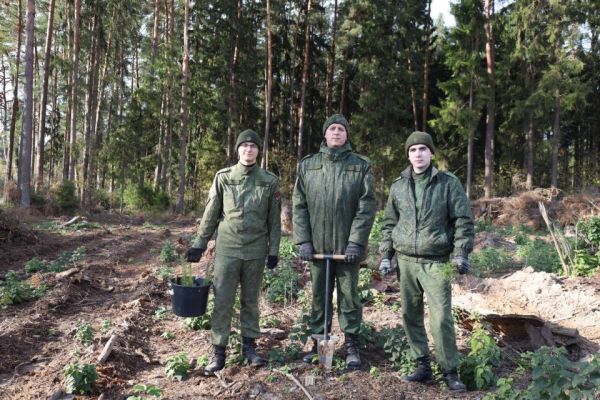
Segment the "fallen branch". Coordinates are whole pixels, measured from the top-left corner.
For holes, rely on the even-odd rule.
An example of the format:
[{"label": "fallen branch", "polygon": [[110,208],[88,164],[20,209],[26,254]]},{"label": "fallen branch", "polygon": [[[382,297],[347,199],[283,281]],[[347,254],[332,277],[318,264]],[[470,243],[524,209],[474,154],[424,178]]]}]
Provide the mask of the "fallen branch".
[{"label": "fallen branch", "polygon": [[220,384],[226,389],[227,389],[234,383],[227,383],[223,377],[222,376],[220,372],[216,371],[215,370],[214,374],[219,380]]},{"label": "fallen branch", "polygon": [[277,372],[287,377],[295,383],[305,394],[309,400],[314,400],[313,398],[304,386],[291,374],[282,371],[277,369],[272,370],[276,372]]},{"label": "fallen branch", "polygon": [[75,223],[82,219],[82,217],[80,216],[76,216],[69,220],[69,221],[62,224],[61,223],[61,227],[66,227]]},{"label": "fallen branch", "polygon": [[106,344],[102,352],[97,359],[98,363],[104,363],[109,356],[115,343],[117,339],[117,335],[112,335]]}]

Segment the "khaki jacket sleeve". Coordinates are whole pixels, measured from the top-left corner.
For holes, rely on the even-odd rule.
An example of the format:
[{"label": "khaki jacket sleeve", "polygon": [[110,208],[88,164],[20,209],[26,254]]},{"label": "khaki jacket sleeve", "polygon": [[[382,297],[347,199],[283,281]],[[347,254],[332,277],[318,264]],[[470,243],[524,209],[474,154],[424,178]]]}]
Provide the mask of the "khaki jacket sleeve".
[{"label": "khaki jacket sleeve", "polygon": [[268,245],[268,255],[275,256],[279,255],[279,250],[281,235],[281,224],[280,209],[281,201],[278,183],[276,179],[271,187],[269,203],[269,211],[267,223],[268,227],[269,242]]},{"label": "khaki jacket sleeve", "polygon": [[295,244],[299,244],[307,242],[312,242],[312,237],[308,207],[305,191],[304,182],[304,176],[302,170],[302,164],[299,164],[298,171],[292,198],[293,206],[293,240]]},{"label": "khaki jacket sleeve", "polygon": [[204,211],[203,217],[194,240],[192,247],[197,248],[206,249],[208,242],[212,237],[217,228],[222,214],[223,204],[223,193],[220,180],[219,179],[219,175],[216,175],[211,186],[209,193],[207,204]]},{"label": "khaki jacket sleeve", "polygon": [[371,167],[370,165],[366,167],[367,168],[363,177],[358,209],[352,223],[350,232],[349,241],[360,245],[366,247],[368,243],[369,235],[374,222],[376,211],[376,202],[374,188],[374,178],[371,171]]},{"label": "khaki jacket sleeve", "polygon": [[396,209],[393,199],[392,189],[390,189],[390,194],[389,194],[384,213],[384,217],[382,223],[381,239],[379,249],[380,253],[384,255],[388,252],[393,251],[393,247],[392,232],[398,222],[399,217],[399,213]]},{"label": "khaki jacket sleeve", "polygon": [[474,226],[472,213],[469,201],[459,181],[456,179],[453,185],[451,186],[449,206],[449,214],[450,222],[454,229],[454,248],[451,256],[466,256],[473,250],[474,232]]}]

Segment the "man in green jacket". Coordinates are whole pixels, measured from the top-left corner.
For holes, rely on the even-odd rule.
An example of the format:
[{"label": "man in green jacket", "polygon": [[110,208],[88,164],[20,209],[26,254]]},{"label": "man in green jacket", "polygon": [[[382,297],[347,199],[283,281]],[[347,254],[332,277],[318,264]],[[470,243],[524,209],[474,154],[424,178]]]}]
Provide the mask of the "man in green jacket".
[{"label": "man in green jacket", "polygon": [[[328,118],[323,125],[324,140],[318,153],[307,156],[299,163],[293,197],[293,223],[294,241],[299,247],[299,257],[305,261],[311,261],[314,253],[345,254],[345,262],[332,262],[329,299],[325,299],[325,284],[326,280],[324,262],[314,262],[311,266],[312,295],[311,329],[313,334],[323,334],[325,300],[331,305],[334,282],[337,282],[338,316],[340,326],[345,335],[346,365],[348,369],[358,369],[361,365],[357,336],[359,332],[362,319],[362,306],[357,289],[360,261],[365,255],[369,235],[374,219],[376,206],[370,160],[353,152],[348,139],[348,123],[344,115],[336,114]],[[317,353],[316,339],[310,351],[302,360],[310,364]],[[331,312],[327,322],[330,332],[331,322]]]},{"label": "man in green jacket", "polygon": [[209,373],[222,369],[225,365],[226,349],[231,328],[232,312],[238,285],[241,285],[241,306],[240,315],[242,342],[242,352],[252,366],[262,366],[266,361],[257,355],[255,340],[260,334],[258,299],[265,263],[268,268],[273,269],[277,266],[281,232],[280,221],[280,194],[278,188],[278,178],[273,174],[259,167],[256,162],[261,144],[258,134],[251,130],[244,130],[237,138],[236,147],[240,161],[235,165],[217,172],[210,190],[207,203],[197,235],[186,255],[189,262],[199,261],[215,231],[217,231],[215,258],[213,275],[214,297],[214,309],[211,322],[212,341],[214,354],[211,362],[204,370]]},{"label": "man in green jacket", "polygon": [[460,274],[467,273],[469,266],[467,257],[472,250],[474,233],[473,218],[468,199],[458,179],[450,173],[437,170],[431,163],[432,156],[435,150],[431,136],[424,132],[412,132],[406,141],[405,150],[411,164],[392,184],[384,216],[380,249],[383,259],[379,268],[384,273],[389,271],[390,260],[396,252],[401,276],[400,285],[403,322],[412,354],[417,362],[417,370],[412,374],[401,377],[405,382],[425,382],[433,379],[431,368],[427,336],[424,325],[424,312],[423,293],[428,297],[430,329],[434,340],[437,360],[441,367],[445,381],[450,390],[465,391],[465,386],[459,379],[457,373],[458,354],[451,308],[451,283],[443,271],[443,267],[450,259]]}]

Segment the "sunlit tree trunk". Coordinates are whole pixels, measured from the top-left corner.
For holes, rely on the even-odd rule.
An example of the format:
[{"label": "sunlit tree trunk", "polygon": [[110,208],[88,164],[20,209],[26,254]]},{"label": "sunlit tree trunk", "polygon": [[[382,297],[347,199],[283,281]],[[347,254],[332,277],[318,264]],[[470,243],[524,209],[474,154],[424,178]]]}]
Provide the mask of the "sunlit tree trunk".
[{"label": "sunlit tree trunk", "polygon": [[81,0],[75,0],[75,6],[73,42],[72,66],[71,85],[71,106],[70,125],[69,129],[70,133],[70,146],[68,168],[68,180],[74,180],[75,176],[75,171],[77,159],[76,143],[77,137],[77,88],[78,76],[80,28]]},{"label": "sunlit tree trunk", "polygon": [[304,128],[306,100],[306,92],[308,81],[308,76],[310,57],[309,58],[310,46],[310,36],[311,26],[310,22],[311,6],[311,0],[307,0],[305,36],[304,51],[304,59],[302,76],[301,87],[301,95],[299,113],[298,142],[297,140],[297,156],[298,160],[302,159],[304,152],[303,144],[304,142]]},{"label": "sunlit tree trunk", "polygon": [[267,54],[266,77],[265,125],[263,147],[263,154],[261,162],[261,166],[266,169],[268,167],[269,147],[272,101],[273,70],[272,63],[272,32],[271,19],[270,0],[266,0],[266,10],[267,32]]},{"label": "sunlit tree trunk", "polygon": [[428,128],[429,95],[429,84],[430,52],[431,30],[431,20],[430,16],[431,4],[431,0],[427,0],[427,10],[425,30],[424,56],[423,75],[423,89],[422,120],[422,131],[427,132]]},{"label": "sunlit tree trunk", "polygon": [[492,26],[493,4],[493,0],[485,0],[485,6],[486,20],[485,25],[486,39],[486,55],[488,82],[489,85],[488,92],[485,145],[485,166],[484,189],[484,196],[487,198],[492,198],[494,186],[493,180],[494,160],[494,143],[495,121],[495,77],[494,54],[494,40]]},{"label": "sunlit tree trunk", "polygon": [[33,69],[34,35],[35,13],[35,0],[27,0],[26,30],[25,71],[24,99],[23,126],[21,137],[19,159],[19,176],[18,183],[20,191],[20,206],[27,209],[31,204],[31,171],[33,116]]},{"label": "sunlit tree trunk", "polygon": [[17,44],[15,66],[15,73],[13,81],[13,96],[12,113],[9,134],[9,146],[7,164],[7,180],[12,180],[13,178],[12,171],[14,160],[15,132],[17,115],[19,106],[18,95],[19,71],[20,61],[21,39],[22,29],[22,0],[18,0],[18,12],[17,35]]},{"label": "sunlit tree trunk", "polygon": [[178,199],[175,212],[179,213],[183,213],[184,209],[185,181],[185,170],[186,154],[188,127],[188,116],[187,97],[189,78],[189,36],[188,32],[189,10],[189,0],[185,0],[184,5],[183,36],[184,36],[183,49],[182,72],[183,76],[181,90],[181,107],[180,111],[181,117],[180,147],[179,162],[179,178]]},{"label": "sunlit tree trunk", "polygon": [[333,90],[333,78],[335,67],[336,44],[337,28],[337,20],[338,0],[335,0],[334,3],[333,25],[332,28],[332,42],[330,56],[330,60],[328,68],[327,78],[326,97],[326,115],[328,116],[332,114]]}]

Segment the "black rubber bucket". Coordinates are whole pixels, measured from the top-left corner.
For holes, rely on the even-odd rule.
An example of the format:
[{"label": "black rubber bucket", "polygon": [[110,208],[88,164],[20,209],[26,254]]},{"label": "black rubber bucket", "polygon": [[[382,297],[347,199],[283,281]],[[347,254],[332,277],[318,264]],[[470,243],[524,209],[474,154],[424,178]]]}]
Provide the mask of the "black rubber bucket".
[{"label": "black rubber bucket", "polygon": [[209,291],[211,285],[208,281],[200,277],[194,277],[195,286],[185,286],[181,285],[181,277],[178,277],[171,280],[172,308],[173,313],[181,317],[195,317],[203,315],[206,311]]}]

